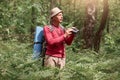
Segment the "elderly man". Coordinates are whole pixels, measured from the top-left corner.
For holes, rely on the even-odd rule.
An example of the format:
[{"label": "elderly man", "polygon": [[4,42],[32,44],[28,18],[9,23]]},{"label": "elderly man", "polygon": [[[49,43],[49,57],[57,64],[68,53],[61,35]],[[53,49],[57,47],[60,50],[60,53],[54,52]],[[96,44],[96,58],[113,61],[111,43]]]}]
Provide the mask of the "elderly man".
[{"label": "elderly man", "polygon": [[65,44],[70,45],[72,42],[74,37],[74,33],[73,35],[72,30],[74,29],[70,28],[69,28],[65,30],[60,24],[63,20],[63,14],[62,10],[61,10],[57,7],[56,7],[51,10],[50,19],[50,25],[48,25],[44,26],[44,34],[46,42],[46,49],[47,47],[45,55],[44,66],[51,67],[57,67],[61,69],[65,66],[65,61],[66,57],[65,52]]}]

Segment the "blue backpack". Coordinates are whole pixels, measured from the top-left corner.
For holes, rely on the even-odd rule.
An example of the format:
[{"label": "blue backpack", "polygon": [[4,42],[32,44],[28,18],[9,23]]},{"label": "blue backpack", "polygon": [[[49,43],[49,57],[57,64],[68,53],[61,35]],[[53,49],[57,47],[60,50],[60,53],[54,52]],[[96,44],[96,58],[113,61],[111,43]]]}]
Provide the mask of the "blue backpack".
[{"label": "blue backpack", "polygon": [[33,50],[33,57],[32,55],[33,59],[38,59],[40,56],[42,52],[42,48],[44,40],[43,31],[43,27],[39,26],[36,26],[34,37],[34,41]]}]

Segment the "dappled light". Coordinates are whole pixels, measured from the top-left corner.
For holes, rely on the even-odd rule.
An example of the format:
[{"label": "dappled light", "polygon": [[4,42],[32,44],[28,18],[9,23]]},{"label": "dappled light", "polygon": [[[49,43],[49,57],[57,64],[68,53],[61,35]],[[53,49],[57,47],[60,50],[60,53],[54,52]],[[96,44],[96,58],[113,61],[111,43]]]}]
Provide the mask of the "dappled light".
[{"label": "dappled light", "polygon": [[[0,0],[0,80],[120,80],[120,24],[120,0]],[[66,36],[64,32],[71,28],[78,31],[70,31],[74,38],[72,43],[68,46],[65,44],[66,62],[65,66],[63,69],[44,67],[42,66],[44,59],[43,55],[39,53],[41,55],[36,55],[39,59],[33,59],[34,49],[34,44],[38,44],[43,45],[43,43],[35,41],[39,37],[35,38],[36,32],[37,27],[41,27],[42,30],[45,25],[50,25],[51,18],[50,17],[50,10],[55,7],[57,7],[61,9],[63,13],[61,13],[63,18],[63,22],[59,25],[62,30],[63,34],[60,40],[65,40],[61,44],[65,43]],[[60,34],[62,32],[56,31],[56,33]],[[57,43],[54,48],[59,47]],[[52,31],[49,33],[53,33],[51,28],[47,28]],[[49,40],[54,42],[54,39]],[[41,51],[39,48],[36,50]],[[44,36],[42,33],[42,37]],[[41,38],[44,40],[46,39]],[[56,36],[57,35],[51,35]],[[43,46],[46,47],[46,45]]]}]

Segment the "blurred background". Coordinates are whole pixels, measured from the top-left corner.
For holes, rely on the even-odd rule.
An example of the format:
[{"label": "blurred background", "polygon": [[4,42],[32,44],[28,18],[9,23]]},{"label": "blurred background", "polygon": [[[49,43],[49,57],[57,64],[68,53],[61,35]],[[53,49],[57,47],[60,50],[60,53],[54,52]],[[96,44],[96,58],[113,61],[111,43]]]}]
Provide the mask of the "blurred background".
[{"label": "blurred background", "polygon": [[[119,70],[120,64],[119,66],[120,58],[119,60],[120,54],[120,35],[119,37],[120,31],[120,0],[0,0],[0,66],[0,79],[3,80],[38,80],[119,80],[120,78],[120,68]],[[63,14],[64,18],[62,25],[66,28],[74,26],[78,28],[79,29],[79,33],[77,33],[74,41],[71,46],[70,46],[66,48],[67,58],[67,66],[63,71],[47,69],[42,69],[44,68],[40,65],[42,60],[38,61],[32,61],[31,59],[33,47],[34,34],[36,26],[43,26],[49,24],[49,14],[50,10],[54,7],[58,7],[63,10]],[[56,75],[54,74],[50,74],[52,73],[56,73]],[[47,72],[47,76],[45,75]]]}]

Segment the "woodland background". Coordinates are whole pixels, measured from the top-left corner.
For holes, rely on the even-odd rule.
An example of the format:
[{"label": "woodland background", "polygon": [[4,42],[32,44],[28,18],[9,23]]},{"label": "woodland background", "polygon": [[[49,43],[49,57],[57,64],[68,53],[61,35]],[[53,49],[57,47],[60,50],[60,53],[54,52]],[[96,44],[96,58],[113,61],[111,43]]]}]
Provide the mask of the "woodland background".
[{"label": "woodland background", "polygon": [[[120,31],[120,0],[0,0],[0,80],[120,80],[120,63],[120,35],[119,37]],[[47,24],[49,24],[49,13],[51,8],[55,7],[56,6],[62,9],[64,13],[64,20],[62,24],[66,28],[74,26],[78,28],[80,31],[76,35],[76,37],[74,41],[71,46],[67,46],[66,48],[67,58],[66,62],[66,66],[63,70],[45,68],[41,66],[42,62],[42,59],[36,60],[32,60],[33,48],[33,42],[35,27],[38,26],[43,26]]]}]

